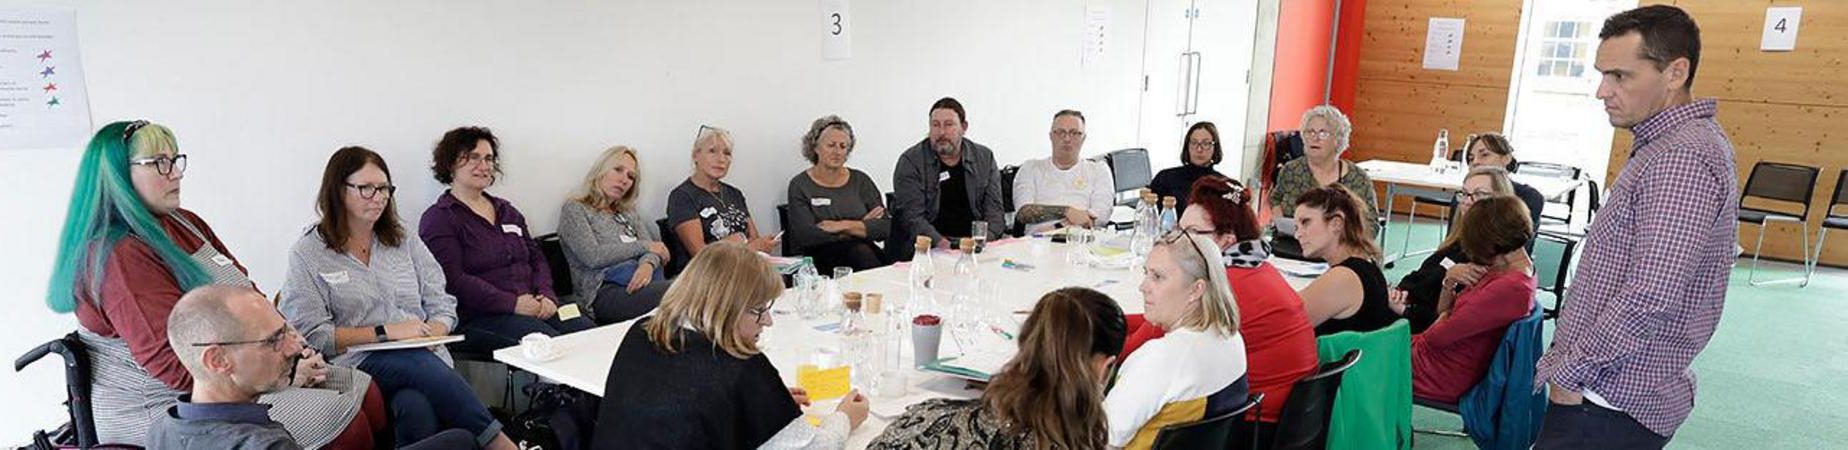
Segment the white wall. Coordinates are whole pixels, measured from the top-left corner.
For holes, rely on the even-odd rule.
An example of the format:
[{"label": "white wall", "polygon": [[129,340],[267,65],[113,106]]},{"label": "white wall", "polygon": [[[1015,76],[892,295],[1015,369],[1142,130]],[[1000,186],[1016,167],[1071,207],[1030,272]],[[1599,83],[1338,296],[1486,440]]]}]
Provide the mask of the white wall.
[{"label": "white wall", "polygon": [[[955,95],[969,108],[970,137],[995,149],[1004,164],[1046,155],[1050,114],[1061,108],[1082,109],[1090,119],[1087,154],[1135,145],[1145,1],[1091,0],[1114,8],[1105,60],[1095,67],[1078,67],[1083,2],[1054,0],[853,1],[854,59],[822,61],[816,1],[792,1],[265,1],[0,1],[0,6],[75,7],[96,125],[142,117],[173,127],[192,166],[185,180],[184,205],[205,217],[265,290],[281,286],[287,247],[313,218],[312,195],[326,157],[339,146],[361,144],[383,153],[396,171],[401,215],[413,228],[418,215],[443,189],[428,176],[429,147],[445,131],[458,125],[488,125],[502,138],[507,177],[492,191],[515,202],[539,234],[553,230],[559,206],[601,148],[624,143],[642,150],[644,215],[661,217],[667,191],[688,172],[690,141],[700,123],[732,128],[739,142],[730,181],[746,192],[761,229],[775,229],[774,211],[789,177],[806,166],[795,146],[811,119],[836,113],[854,123],[860,142],[851,162],[886,188],[898,153],[926,135],[926,109],[938,96]],[[0,355],[9,359],[76,326],[73,315],[55,315],[42,305],[46,282],[78,155],[76,148],[32,151],[0,151],[0,208],[8,212],[0,222],[0,313],[7,317]],[[0,370],[0,444],[61,421],[61,369],[44,363],[21,374]]]}]

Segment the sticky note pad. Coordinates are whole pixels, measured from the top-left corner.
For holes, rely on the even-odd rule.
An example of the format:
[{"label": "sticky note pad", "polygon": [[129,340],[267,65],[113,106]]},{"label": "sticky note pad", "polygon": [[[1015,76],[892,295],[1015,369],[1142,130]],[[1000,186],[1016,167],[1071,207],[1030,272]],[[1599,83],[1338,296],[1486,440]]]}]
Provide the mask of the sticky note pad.
[{"label": "sticky note pad", "polygon": [[581,312],[578,305],[574,303],[562,306],[557,309],[557,316],[559,320],[564,321],[574,319],[581,316]]},{"label": "sticky note pad", "polygon": [[812,365],[803,365],[798,368],[797,377],[797,384],[807,392],[811,401],[825,400],[843,397],[851,391],[851,366],[843,366],[827,369],[819,369]]}]

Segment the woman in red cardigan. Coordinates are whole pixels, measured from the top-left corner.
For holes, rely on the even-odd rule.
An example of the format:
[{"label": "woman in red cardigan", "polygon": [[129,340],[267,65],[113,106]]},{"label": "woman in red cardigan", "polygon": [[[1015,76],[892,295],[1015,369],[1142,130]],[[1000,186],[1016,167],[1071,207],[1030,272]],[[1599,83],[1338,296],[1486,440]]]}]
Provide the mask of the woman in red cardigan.
[{"label": "woman in red cardigan", "polygon": [[[1223,260],[1238,309],[1240,333],[1246,342],[1250,393],[1264,395],[1259,421],[1274,423],[1295,382],[1314,371],[1318,364],[1314,331],[1302,309],[1301,300],[1276,268],[1267,262],[1270,246],[1260,238],[1260,230],[1251,205],[1252,193],[1239,183],[1220,176],[1206,176],[1196,181],[1190,190],[1190,202],[1176,226],[1187,231],[1211,236],[1224,250]],[[1159,327],[1145,325],[1141,315],[1130,316],[1131,335],[1119,360],[1125,359],[1144,342],[1163,335]]]}]

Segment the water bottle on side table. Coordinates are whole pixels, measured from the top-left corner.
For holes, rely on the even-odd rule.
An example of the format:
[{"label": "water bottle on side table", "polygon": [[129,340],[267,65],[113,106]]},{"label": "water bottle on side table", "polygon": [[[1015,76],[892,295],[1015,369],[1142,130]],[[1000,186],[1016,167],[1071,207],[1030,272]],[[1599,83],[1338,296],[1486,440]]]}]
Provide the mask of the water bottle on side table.
[{"label": "water bottle on side table", "polygon": [[1448,129],[1441,129],[1434,144],[1432,156],[1429,163],[1430,168],[1435,172],[1442,173],[1448,165],[1449,155]]}]

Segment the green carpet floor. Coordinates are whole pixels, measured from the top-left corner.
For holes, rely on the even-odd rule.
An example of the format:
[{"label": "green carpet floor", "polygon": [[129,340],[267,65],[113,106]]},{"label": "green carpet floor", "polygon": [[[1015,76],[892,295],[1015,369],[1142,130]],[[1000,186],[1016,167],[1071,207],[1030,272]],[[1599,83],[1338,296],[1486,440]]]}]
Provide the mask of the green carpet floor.
[{"label": "green carpet floor", "polygon": [[[1757,287],[1745,283],[1751,259],[1745,258],[1734,269],[1721,324],[1713,340],[1693,364],[1697,379],[1696,407],[1688,421],[1680,427],[1669,449],[1805,449],[1848,448],[1848,330],[1848,271],[1819,267],[1812,282],[1804,289],[1794,283]],[[1462,430],[1462,422],[1458,416],[1414,406],[1413,427],[1428,430]],[[1415,449],[1474,449],[1469,439],[1417,433]],[[1437,224],[1412,224],[1412,251],[1431,248],[1439,241]],[[1801,276],[1799,265],[1768,263],[1760,269],[1760,279]],[[1385,272],[1392,282],[1416,268],[1424,255],[1409,257]],[[1404,223],[1395,220],[1389,227],[1389,254],[1399,252]],[[1537,249],[1536,265],[1557,265],[1557,250]],[[1554,325],[1550,320],[1546,326],[1549,339]],[[1543,302],[1551,303],[1550,295],[1542,294]]]}]

